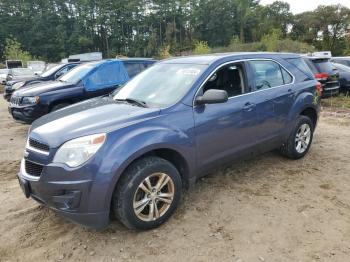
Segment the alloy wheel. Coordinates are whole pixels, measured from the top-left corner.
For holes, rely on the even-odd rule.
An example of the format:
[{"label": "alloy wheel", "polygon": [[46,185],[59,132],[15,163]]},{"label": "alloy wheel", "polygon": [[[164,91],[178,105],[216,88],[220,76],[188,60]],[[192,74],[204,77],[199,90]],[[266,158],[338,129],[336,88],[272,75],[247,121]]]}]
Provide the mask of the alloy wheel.
[{"label": "alloy wheel", "polygon": [[134,195],[133,204],[133,208],[136,215],[140,220],[148,222],[156,220],[163,216],[167,211],[171,205],[173,201],[175,190],[174,183],[172,179],[167,174],[163,173],[153,173],[147,177],[141,182],[136,191]]},{"label": "alloy wheel", "polygon": [[295,148],[297,152],[301,154],[305,152],[307,150],[310,143],[311,137],[311,128],[308,123],[307,125],[306,123],[302,125],[301,125],[298,130],[296,134],[295,143]]}]

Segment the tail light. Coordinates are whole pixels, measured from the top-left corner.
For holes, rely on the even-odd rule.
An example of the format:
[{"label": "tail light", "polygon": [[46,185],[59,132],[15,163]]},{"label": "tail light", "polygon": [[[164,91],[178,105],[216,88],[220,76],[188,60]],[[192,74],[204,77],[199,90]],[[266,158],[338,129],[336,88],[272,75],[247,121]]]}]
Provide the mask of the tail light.
[{"label": "tail light", "polygon": [[322,85],[319,81],[318,83],[317,81],[316,88],[317,93],[321,96],[322,94]]},{"label": "tail light", "polygon": [[318,73],[314,75],[316,76],[315,77],[317,81],[324,81],[328,79],[329,75],[330,74],[324,73]]}]

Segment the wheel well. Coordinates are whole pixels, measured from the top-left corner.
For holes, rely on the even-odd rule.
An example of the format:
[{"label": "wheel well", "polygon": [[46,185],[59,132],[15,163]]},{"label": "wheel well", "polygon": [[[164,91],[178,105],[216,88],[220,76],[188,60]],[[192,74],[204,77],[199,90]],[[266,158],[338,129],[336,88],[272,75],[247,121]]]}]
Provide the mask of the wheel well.
[{"label": "wheel well", "polygon": [[157,149],[147,153],[140,157],[148,156],[150,155],[157,156],[166,160],[173,164],[176,168],[180,174],[184,188],[188,188],[189,184],[189,168],[187,163],[185,159],[181,154],[174,150],[165,148],[163,149]]},{"label": "wheel well", "polygon": [[149,156],[156,156],[164,159],[168,161],[173,164],[178,171],[181,177],[183,186],[184,188],[188,188],[189,186],[189,168],[187,163],[185,159],[181,154],[176,151],[172,149],[168,149],[165,148],[161,149],[156,149],[148,152],[142,155],[136,159],[132,161],[129,165],[130,165],[135,161],[138,159]]},{"label": "wheel well", "polygon": [[58,100],[60,101],[56,101],[51,104],[49,108],[50,113],[54,106],[55,107],[56,105],[63,104],[70,104],[71,106],[72,102],[73,101],[67,100]]},{"label": "wheel well", "polygon": [[317,114],[316,110],[310,107],[305,109],[299,114],[301,115],[309,117],[313,123],[314,127],[316,126],[317,122]]}]

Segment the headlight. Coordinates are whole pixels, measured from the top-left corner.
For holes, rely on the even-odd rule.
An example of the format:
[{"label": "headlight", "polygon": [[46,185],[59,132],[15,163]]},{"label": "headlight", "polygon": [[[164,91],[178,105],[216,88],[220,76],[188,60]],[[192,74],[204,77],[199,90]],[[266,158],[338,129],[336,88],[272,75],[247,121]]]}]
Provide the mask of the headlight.
[{"label": "headlight", "polygon": [[13,83],[12,89],[15,90],[19,89],[20,87],[24,86],[25,82],[23,81],[19,82],[18,82],[14,84]]},{"label": "headlight", "polygon": [[22,105],[33,105],[37,104],[40,98],[39,96],[34,96],[36,97],[23,97],[21,104]]},{"label": "headlight", "polygon": [[76,167],[84,163],[90,159],[99,149],[104,143],[106,139],[106,134],[98,134],[82,137],[68,141],[61,146],[55,155],[53,162],[58,163],[63,163],[71,167]]}]

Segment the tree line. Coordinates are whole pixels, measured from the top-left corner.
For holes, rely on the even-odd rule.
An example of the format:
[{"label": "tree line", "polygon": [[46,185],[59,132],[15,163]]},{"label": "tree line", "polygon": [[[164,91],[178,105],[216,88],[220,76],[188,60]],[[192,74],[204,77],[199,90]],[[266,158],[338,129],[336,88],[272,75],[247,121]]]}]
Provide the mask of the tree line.
[{"label": "tree line", "polygon": [[316,10],[295,15],[291,13],[289,4],[279,0],[269,5],[263,6],[256,0],[112,0],[0,0],[0,60],[6,59],[6,43],[20,42],[21,48],[35,57],[51,61],[57,61],[71,54],[95,51],[101,51],[105,57],[126,56],[136,56],[151,57],[184,54],[194,51],[198,53],[207,52],[211,49],[227,51],[293,51],[330,50],[336,55],[350,55],[350,9],[340,5],[319,6]]}]

